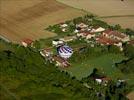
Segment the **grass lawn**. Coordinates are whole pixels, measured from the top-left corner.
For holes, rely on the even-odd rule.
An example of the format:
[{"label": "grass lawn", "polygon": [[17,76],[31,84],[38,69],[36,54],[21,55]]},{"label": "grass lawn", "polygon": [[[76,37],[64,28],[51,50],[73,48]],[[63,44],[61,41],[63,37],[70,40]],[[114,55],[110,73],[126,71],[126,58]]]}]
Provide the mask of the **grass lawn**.
[{"label": "grass lawn", "polygon": [[73,76],[74,76],[78,79],[80,80],[85,77],[86,77],[92,73],[93,68],[96,68],[100,70],[110,77],[118,77],[122,76],[122,74],[114,65],[114,63],[122,61],[124,58],[125,60],[125,57],[119,54],[107,54],[105,55],[91,59],[88,60],[88,59],[83,62],[84,63],[79,63],[79,60],[78,63],[73,63],[72,66],[65,70],[68,72]]}]

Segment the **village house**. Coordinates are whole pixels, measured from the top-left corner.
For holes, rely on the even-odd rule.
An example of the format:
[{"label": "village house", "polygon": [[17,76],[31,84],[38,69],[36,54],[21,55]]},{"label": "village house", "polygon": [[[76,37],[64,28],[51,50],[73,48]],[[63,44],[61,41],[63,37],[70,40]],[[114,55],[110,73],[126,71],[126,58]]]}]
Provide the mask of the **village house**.
[{"label": "village house", "polygon": [[78,33],[79,31],[80,30],[76,29],[75,28],[74,33]]},{"label": "village house", "polygon": [[59,56],[53,56],[52,61],[56,62],[56,66],[63,67],[63,68],[66,67],[70,66],[70,63],[66,60]]},{"label": "village house", "polygon": [[83,37],[81,38],[92,39],[90,38],[95,37],[95,34],[90,32],[91,31],[82,31],[79,33],[77,33],[77,37]]},{"label": "village house", "polygon": [[94,28],[93,26],[90,32],[93,33],[97,32],[101,32],[105,31],[105,28],[103,28],[99,26],[95,26]]},{"label": "village house", "polygon": [[85,37],[90,33],[86,31],[79,31],[81,32],[77,33],[77,37],[87,38]]},{"label": "village house", "polygon": [[50,48],[46,48],[41,50],[40,49],[40,54],[44,57],[48,57],[52,56],[53,53],[51,49]]},{"label": "village house", "polygon": [[75,36],[67,36],[63,38],[58,39],[65,42],[69,42],[77,39],[77,37]]},{"label": "village house", "polygon": [[68,25],[65,23],[60,23],[60,27],[62,31],[62,32],[66,32],[67,30]]},{"label": "village house", "polygon": [[68,30],[66,28],[62,28],[62,32],[66,32]]},{"label": "village house", "polygon": [[52,45],[57,47],[64,44],[64,42],[62,40],[56,39],[52,41]]},{"label": "village house", "polygon": [[87,25],[83,23],[79,23],[81,24],[76,24],[76,29],[80,31],[81,29],[83,31],[88,29],[88,25]]},{"label": "village house", "polygon": [[119,40],[123,42],[125,42],[129,41],[129,36],[126,35],[126,34],[116,31],[109,30],[105,30],[102,34],[104,35],[102,36],[106,36],[105,37]]},{"label": "village house", "polygon": [[89,33],[86,37],[87,40],[93,38],[95,38],[96,34],[95,36],[95,33],[93,33],[89,32]]},{"label": "village house", "polygon": [[50,48],[47,48],[40,50],[41,57],[42,55],[45,59],[50,61],[51,63],[52,61],[51,62],[52,58],[53,53],[51,49]]},{"label": "village house", "polygon": [[103,84],[101,85],[107,86],[108,82],[112,79],[105,77],[101,77],[103,78],[95,78],[95,81],[99,84]]},{"label": "village house", "polygon": [[21,42],[24,47],[33,46],[33,40],[29,39],[23,39],[22,42]]},{"label": "village house", "polygon": [[66,28],[68,25],[65,23],[60,23],[60,27],[62,28]]},{"label": "village house", "polygon": [[121,51],[123,50],[122,43],[121,41],[116,39],[112,39],[105,37],[102,35],[101,35],[97,37],[96,40],[99,44],[104,45],[114,45],[120,48],[120,52]]}]

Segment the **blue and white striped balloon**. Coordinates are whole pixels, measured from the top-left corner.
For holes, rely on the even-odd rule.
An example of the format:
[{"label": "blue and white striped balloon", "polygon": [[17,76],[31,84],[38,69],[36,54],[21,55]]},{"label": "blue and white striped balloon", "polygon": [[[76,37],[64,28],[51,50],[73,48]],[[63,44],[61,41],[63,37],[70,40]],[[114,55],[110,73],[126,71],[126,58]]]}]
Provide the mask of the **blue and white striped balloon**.
[{"label": "blue and white striped balloon", "polygon": [[58,52],[61,57],[66,59],[71,57],[73,53],[73,49],[66,45],[62,46],[58,48]]}]

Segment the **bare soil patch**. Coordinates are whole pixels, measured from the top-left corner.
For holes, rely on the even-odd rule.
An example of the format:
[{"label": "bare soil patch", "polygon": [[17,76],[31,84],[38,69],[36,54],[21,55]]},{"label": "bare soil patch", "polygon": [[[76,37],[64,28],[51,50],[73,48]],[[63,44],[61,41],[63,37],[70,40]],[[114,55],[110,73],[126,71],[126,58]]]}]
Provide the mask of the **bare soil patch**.
[{"label": "bare soil patch", "polygon": [[130,99],[128,100],[134,100],[134,91],[130,93],[126,96]]},{"label": "bare soil patch", "polygon": [[111,25],[114,25],[119,24],[124,28],[130,28],[134,30],[134,17],[116,17],[118,18],[114,17],[116,18],[102,18],[101,20],[105,21],[106,22]]}]

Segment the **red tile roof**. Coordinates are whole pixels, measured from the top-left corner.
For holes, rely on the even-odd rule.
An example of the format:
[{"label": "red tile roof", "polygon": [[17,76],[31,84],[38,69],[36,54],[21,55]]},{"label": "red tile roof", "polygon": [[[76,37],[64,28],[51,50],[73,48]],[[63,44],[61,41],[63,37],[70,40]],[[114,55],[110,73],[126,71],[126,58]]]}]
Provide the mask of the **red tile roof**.
[{"label": "red tile roof", "polygon": [[109,30],[107,30],[103,32],[109,35],[113,35],[116,36],[120,38],[125,38],[125,34],[122,33],[117,31],[113,31],[108,29]]},{"label": "red tile roof", "polygon": [[95,34],[88,31],[81,31],[80,34],[84,34],[82,35],[87,36],[89,34]]},{"label": "red tile roof", "polygon": [[103,32],[107,34],[108,34],[113,30],[108,29]]},{"label": "red tile roof", "polygon": [[29,45],[34,41],[30,39],[23,39],[22,42],[24,42]]},{"label": "red tile roof", "polygon": [[105,37],[101,35],[97,37],[99,39],[97,41],[100,43],[107,45],[111,45],[115,43],[119,43],[121,41],[114,39],[110,39]]}]

